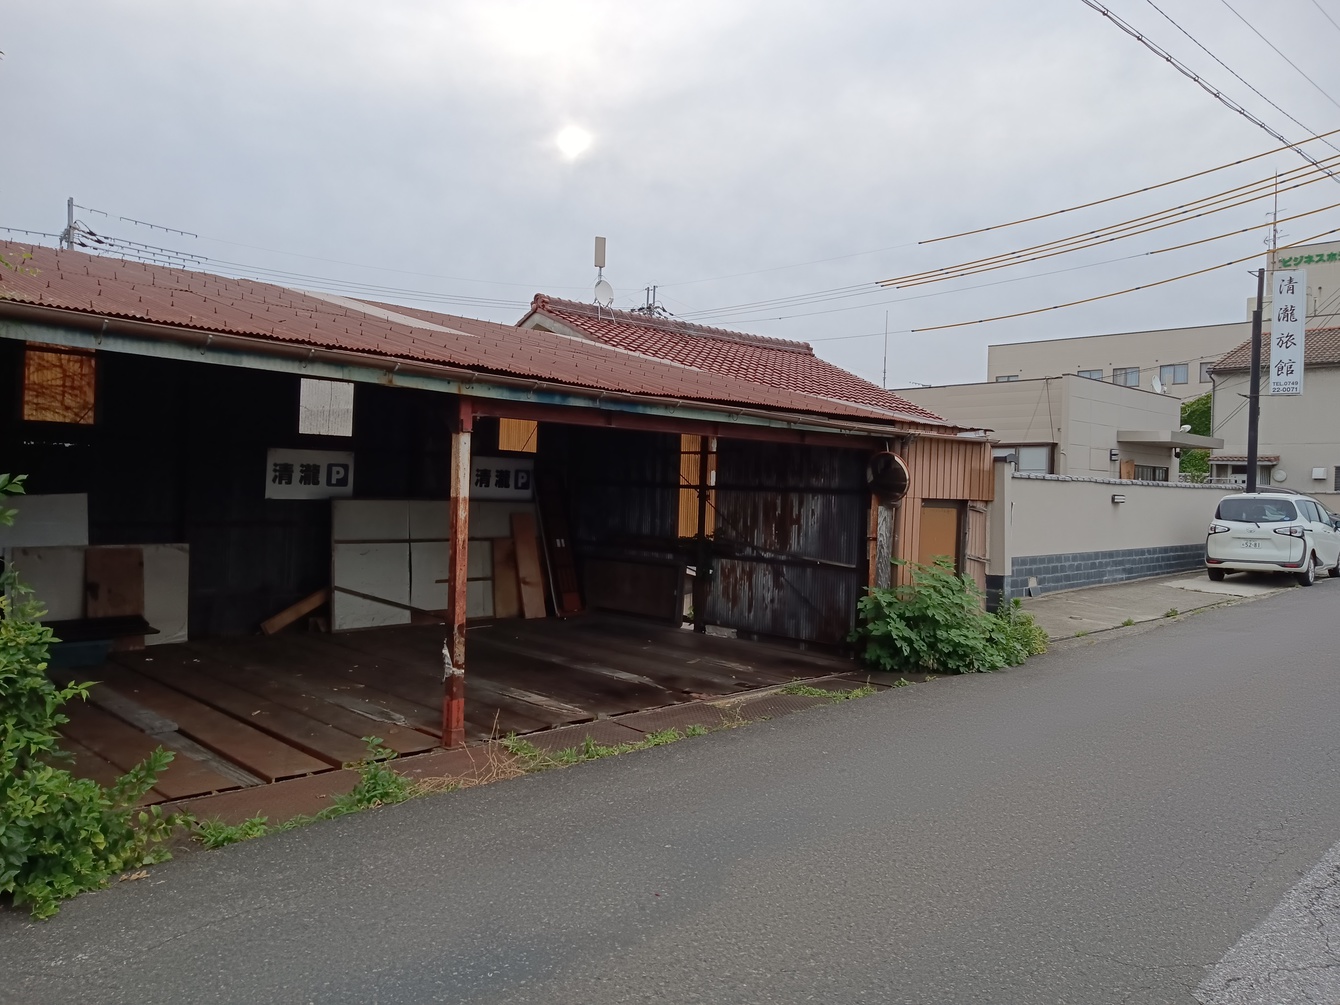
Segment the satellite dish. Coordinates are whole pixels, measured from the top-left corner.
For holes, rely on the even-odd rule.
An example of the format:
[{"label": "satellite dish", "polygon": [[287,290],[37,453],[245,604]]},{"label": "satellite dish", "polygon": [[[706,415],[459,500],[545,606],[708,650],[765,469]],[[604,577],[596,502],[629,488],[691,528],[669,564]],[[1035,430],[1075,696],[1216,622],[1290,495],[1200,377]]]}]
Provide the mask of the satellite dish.
[{"label": "satellite dish", "polygon": [[1151,387],[1154,392],[1158,394],[1164,394],[1166,391],[1166,387],[1158,375],[1155,375],[1151,382]]},{"label": "satellite dish", "polygon": [[1188,424],[1184,424],[1179,427],[1179,432],[1186,433],[1191,432],[1192,427]]},{"label": "satellite dish", "polygon": [[611,307],[614,297],[614,291],[611,284],[607,281],[603,279],[599,279],[594,286],[594,302],[599,305],[605,307]]}]

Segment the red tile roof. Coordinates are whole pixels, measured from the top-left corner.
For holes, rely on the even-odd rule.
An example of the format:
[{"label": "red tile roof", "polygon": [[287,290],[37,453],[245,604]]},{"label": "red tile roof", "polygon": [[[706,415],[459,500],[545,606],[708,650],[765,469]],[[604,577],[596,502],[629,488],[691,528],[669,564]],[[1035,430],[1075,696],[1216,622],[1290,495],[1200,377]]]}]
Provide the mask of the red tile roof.
[{"label": "red tile roof", "polygon": [[[0,241],[0,254],[16,263],[26,251],[32,256],[18,272],[0,269],[0,313],[7,303],[38,305],[109,318],[121,318],[256,338],[261,352],[266,344],[308,346],[461,368],[480,373],[535,379],[582,388],[894,424],[899,418],[876,406],[838,401],[797,390],[772,388],[682,366],[578,338],[393,305],[379,305],[176,268]],[[948,425],[923,418],[916,420],[923,425]]]},{"label": "red tile roof", "polygon": [[700,325],[668,317],[656,317],[540,295],[534,296],[530,312],[519,324],[533,323],[535,316],[544,316],[598,342],[713,373],[774,388],[803,392],[839,401],[868,405],[922,421],[945,421],[935,413],[817,357],[809,343],[772,338]]},{"label": "red tile roof", "polygon": [[[1304,366],[1331,366],[1340,365],[1340,328],[1328,327],[1307,330],[1304,348]],[[1250,369],[1250,338],[1219,359],[1211,369],[1218,372],[1233,371],[1246,371]],[[1262,360],[1268,362],[1270,349],[1270,334],[1267,330],[1262,337]]]}]

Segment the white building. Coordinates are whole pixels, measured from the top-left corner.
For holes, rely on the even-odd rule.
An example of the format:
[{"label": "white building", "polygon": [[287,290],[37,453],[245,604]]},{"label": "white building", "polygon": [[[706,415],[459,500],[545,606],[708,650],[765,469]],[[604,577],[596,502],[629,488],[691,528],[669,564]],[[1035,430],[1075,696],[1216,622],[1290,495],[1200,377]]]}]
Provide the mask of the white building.
[{"label": "white building", "polygon": [[1168,395],[1179,400],[1197,397],[1213,390],[1208,368],[1250,335],[1250,322],[1120,333],[994,345],[988,347],[988,382],[1007,382],[1072,374],[1123,386],[1153,389],[1156,379]]},{"label": "white building", "polygon": [[1161,481],[1176,480],[1178,449],[1213,449],[1224,445],[1221,440],[1180,432],[1180,399],[1131,386],[1122,386],[1065,373],[1059,376],[1006,381],[900,389],[898,394],[963,426],[989,429],[997,457],[1014,456],[1017,470],[1036,473]]}]

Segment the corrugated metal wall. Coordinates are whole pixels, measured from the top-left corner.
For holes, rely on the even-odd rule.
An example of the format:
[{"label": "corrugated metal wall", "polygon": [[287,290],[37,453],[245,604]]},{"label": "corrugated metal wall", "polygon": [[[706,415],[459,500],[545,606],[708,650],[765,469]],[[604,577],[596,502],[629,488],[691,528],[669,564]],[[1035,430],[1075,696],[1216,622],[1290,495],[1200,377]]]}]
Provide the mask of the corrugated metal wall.
[{"label": "corrugated metal wall", "polygon": [[842,642],[853,625],[856,601],[864,584],[868,494],[865,483],[866,454],[858,451],[720,440],[718,445],[717,506],[714,575],[707,613],[707,622],[755,634],[826,643]]},{"label": "corrugated metal wall", "polygon": [[968,501],[965,519],[965,536],[963,552],[963,571],[971,576],[985,589],[987,546],[987,513],[984,504],[993,498],[994,486],[990,443],[980,440],[920,437],[913,440],[905,453],[910,475],[910,489],[899,508],[896,551],[899,557],[914,560],[918,553],[922,504],[927,500]]}]

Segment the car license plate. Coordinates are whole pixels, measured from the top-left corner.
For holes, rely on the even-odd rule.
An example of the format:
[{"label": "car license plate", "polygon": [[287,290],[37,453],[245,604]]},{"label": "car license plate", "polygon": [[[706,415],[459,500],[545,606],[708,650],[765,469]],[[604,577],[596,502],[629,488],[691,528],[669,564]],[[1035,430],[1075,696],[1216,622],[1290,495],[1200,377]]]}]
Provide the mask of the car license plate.
[{"label": "car license plate", "polygon": [[1262,543],[1258,540],[1252,539],[1245,539],[1241,541],[1241,547],[1249,549],[1259,549],[1262,547]]}]

